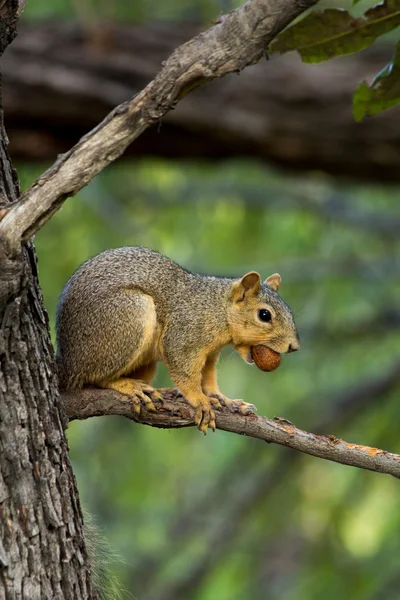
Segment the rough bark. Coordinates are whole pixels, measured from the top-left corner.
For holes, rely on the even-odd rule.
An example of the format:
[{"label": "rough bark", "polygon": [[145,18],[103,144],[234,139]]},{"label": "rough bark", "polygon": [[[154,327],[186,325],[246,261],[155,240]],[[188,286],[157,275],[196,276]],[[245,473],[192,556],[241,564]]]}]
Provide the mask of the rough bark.
[{"label": "rough bark", "polygon": [[[82,519],[75,479],[71,468],[54,372],[54,363],[47,319],[37,278],[36,258],[33,246],[29,243],[15,259],[8,258],[0,242],[0,514],[0,598],[7,600],[53,600],[94,599],[99,596],[91,589],[89,564],[82,533]],[[3,121],[3,111],[0,109],[0,192],[2,205],[16,201],[20,192],[16,173],[12,167],[8,151],[8,143]],[[7,9],[10,17],[6,36],[0,36],[3,48],[15,36],[17,2],[3,6],[3,20]]]},{"label": "rough bark", "polygon": [[[193,157],[222,158],[246,155],[266,160],[291,169],[317,169],[336,175],[346,175],[366,179],[400,181],[400,109],[394,109],[358,124],[352,117],[352,93],[362,80],[370,80],[389,60],[394,49],[390,46],[375,45],[365,52],[316,65],[304,65],[295,54],[284,56],[272,55],[268,65],[263,61],[240,74],[240,79],[234,74],[192,94],[164,119],[160,136],[158,127],[151,128],[126,150],[133,155],[151,154],[172,157]],[[25,29],[4,58],[3,68],[6,85],[5,104],[13,154],[18,157],[50,159],[57,153],[65,151],[114,107],[142,89],[157,74],[161,64],[174,49],[197,33],[199,29],[188,24],[170,24],[131,28],[120,26],[105,30],[101,43],[87,36],[78,26],[52,23]]]}]

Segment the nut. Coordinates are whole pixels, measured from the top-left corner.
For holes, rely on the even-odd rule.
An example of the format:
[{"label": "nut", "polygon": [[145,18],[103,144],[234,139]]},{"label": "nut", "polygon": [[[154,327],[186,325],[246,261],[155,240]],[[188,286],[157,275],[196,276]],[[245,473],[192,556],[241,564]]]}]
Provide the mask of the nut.
[{"label": "nut", "polygon": [[257,366],[260,370],[268,372],[273,371],[279,367],[281,362],[280,354],[263,345],[258,345],[251,348],[251,354],[252,358]]}]

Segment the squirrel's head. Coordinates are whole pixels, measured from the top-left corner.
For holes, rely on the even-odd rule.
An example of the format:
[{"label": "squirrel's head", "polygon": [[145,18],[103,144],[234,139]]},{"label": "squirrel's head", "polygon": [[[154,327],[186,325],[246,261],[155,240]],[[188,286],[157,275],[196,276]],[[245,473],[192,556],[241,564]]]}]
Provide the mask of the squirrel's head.
[{"label": "squirrel's head", "polygon": [[284,302],[277,292],[281,283],[281,278],[279,274],[270,275],[263,283],[258,272],[250,272],[232,284],[227,317],[233,345],[238,352],[246,362],[252,362],[250,348],[255,345],[263,345],[281,354],[294,351],[300,349],[300,342],[292,311],[288,305]]}]

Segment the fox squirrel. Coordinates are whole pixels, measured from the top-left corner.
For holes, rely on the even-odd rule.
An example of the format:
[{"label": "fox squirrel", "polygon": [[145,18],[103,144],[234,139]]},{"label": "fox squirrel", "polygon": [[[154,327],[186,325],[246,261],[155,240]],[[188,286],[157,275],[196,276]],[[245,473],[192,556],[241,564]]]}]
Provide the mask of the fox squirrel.
[{"label": "fox squirrel", "polygon": [[262,344],[281,354],[299,349],[299,339],[291,310],[277,293],[281,280],[277,273],[261,282],[259,273],[251,272],[238,279],[193,274],[160,253],[143,247],[125,247],[105,251],[87,261],[74,273],[65,286],[57,307],[57,360],[60,390],[73,390],[88,385],[112,389],[131,397],[138,413],[142,401],[149,410],[156,410],[149,394],[156,398],[158,393],[149,385],[155,374],[157,361],[164,361],[175,384],[195,410],[195,421],[199,429],[205,433],[208,427],[215,429],[214,409],[226,405],[245,414],[256,408],[240,400],[230,400],[221,393],[217,385],[216,366],[221,349],[231,343],[246,362],[251,363],[251,346]]}]

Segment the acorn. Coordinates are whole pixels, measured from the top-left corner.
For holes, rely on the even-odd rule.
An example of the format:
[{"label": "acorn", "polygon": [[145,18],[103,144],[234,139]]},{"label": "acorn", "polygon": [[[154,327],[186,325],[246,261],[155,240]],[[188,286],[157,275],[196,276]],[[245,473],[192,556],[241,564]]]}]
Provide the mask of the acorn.
[{"label": "acorn", "polygon": [[259,369],[266,372],[274,371],[276,369],[280,366],[281,360],[280,354],[263,345],[256,345],[251,348],[251,354],[252,358]]}]

